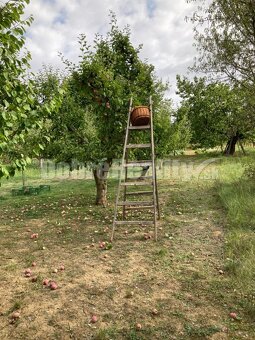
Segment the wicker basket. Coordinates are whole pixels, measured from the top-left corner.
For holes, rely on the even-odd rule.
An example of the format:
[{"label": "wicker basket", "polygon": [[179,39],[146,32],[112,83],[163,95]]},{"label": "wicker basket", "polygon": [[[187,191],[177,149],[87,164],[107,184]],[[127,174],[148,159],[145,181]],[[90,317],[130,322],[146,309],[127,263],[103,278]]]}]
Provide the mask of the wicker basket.
[{"label": "wicker basket", "polygon": [[148,125],[150,121],[150,112],[148,107],[146,106],[137,106],[136,108],[135,106],[131,113],[131,122],[133,126],[137,126]]}]

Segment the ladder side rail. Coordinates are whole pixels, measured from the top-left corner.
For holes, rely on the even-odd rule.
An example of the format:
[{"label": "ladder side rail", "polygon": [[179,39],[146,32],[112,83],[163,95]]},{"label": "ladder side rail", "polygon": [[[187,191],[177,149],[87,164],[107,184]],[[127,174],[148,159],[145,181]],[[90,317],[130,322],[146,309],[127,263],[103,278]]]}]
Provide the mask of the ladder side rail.
[{"label": "ladder side rail", "polygon": [[[123,201],[126,201],[127,191],[127,186],[124,186],[124,190]],[[124,204],[123,209],[123,221],[126,217],[126,207]],[[125,182],[127,181],[128,169],[129,168],[125,167]],[[126,153],[125,160],[127,164],[128,161],[128,155],[129,151],[130,150],[126,149]]]},{"label": "ladder side rail", "polygon": [[120,174],[119,183],[116,198],[113,223],[111,238],[111,241],[113,241],[115,228],[116,218],[117,218],[118,204],[120,194],[121,186],[121,180],[123,172],[124,164],[125,160],[127,143],[128,139],[130,122],[130,119],[132,107],[132,98],[131,96],[130,100],[128,116],[126,132],[124,146],[123,152],[121,169]]},{"label": "ladder side rail", "polygon": [[158,188],[157,179],[157,175],[156,166],[155,168],[155,176],[156,192],[157,207],[158,217],[159,221],[161,217],[160,215],[159,202]]},{"label": "ladder side rail", "polygon": [[154,212],[154,229],[155,241],[157,241],[157,222],[156,213],[157,215],[156,206],[157,202],[156,195],[156,186],[155,167],[155,161],[154,142],[153,123],[153,118],[152,103],[152,99],[150,95],[149,99],[150,115],[150,128],[151,138],[151,142],[152,148],[151,146],[152,160],[152,168],[153,186],[153,190]]}]

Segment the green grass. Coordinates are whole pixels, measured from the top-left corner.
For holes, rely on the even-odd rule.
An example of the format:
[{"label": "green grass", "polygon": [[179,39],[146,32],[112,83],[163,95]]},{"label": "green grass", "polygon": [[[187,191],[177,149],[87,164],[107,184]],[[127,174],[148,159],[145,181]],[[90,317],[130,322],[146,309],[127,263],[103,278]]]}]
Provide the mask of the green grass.
[{"label": "green grass", "polygon": [[232,275],[236,283],[237,287],[242,293],[241,305],[245,308],[246,312],[253,318],[255,314],[255,303],[254,299],[255,293],[255,255],[255,178],[250,178],[245,175],[245,168],[246,164],[255,164],[254,154],[252,152],[249,156],[240,158],[225,159],[221,168],[221,178],[218,187],[218,191],[222,202],[226,210],[226,217],[227,225],[225,247],[225,270]]},{"label": "green grass", "polygon": [[[0,280],[4,294],[0,297],[0,338],[40,338],[45,337],[59,339],[65,338],[110,339],[201,339],[219,336],[227,327],[229,339],[241,337],[254,338],[254,228],[253,211],[248,203],[252,198],[252,180],[243,177],[243,165],[247,157],[235,157],[222,160],[211,165],[222,175],[219,181],[200,178],[189,181],[159,180],[162,219],[159,225],[159,241],[144,240],[144,232],[154,235],[152,229],[138,226],[128,227],[118,227],[112,249],[103,252],[98,246],[99,241],[108,241],[110,236],[114,205],[114,199],[117,183],[116,179],[109,179],[109,204],[106,208],[94,206],[95,192],[94,180],[89,179],[50,179],[51,191],[35,196],[11,197],[10,189],[18,184],[16,179],[5,181],[0,189],[0,209],[1,213],[0,228]],[[30,267],[34,260],[38,265],[32,270],[39,278],[34,284],[24,277],[24,269]],[[60,289],[51,291],[42,286],[42,280],[47,277],[56,279]],[[178,156],[184,162],[203,162],[211,155]],[[21,316],[19,323],[10,326],[8,317],[11,310],[20,310]],[[29,181],[41,184],[45,180],[36,177],[32,168]],[[66,270],[53,275],[52,270],[61,264],[65,265]],[[95,313],[99,317],[98,323],[90,325],[90,317]],[[240,320],[231,320],[228,314],[232,311],[237,312]],[[29,239],[32,232],[40,233],[37,240]],[[137,330],[136,323],[143,325]]]},{"label": "green grass", "polygon": [[220,328],[216,326],[201,326],[199,327],[188,324],[186,324],[185,327],[186,334],[188,335],[190,339],[199,339],[203,338],[203,339],[216,333],[220,331]]},{"label": "green grass", "polygon": [[255,182],[250,179],[240,178],[235,181],[227,183],[226,182],[222,183],[219,193],[225,207],[227,211],[227,215],[231,225],[234,229],[238,228],[255,231],[255,194],[254,196],[255,188]]}]

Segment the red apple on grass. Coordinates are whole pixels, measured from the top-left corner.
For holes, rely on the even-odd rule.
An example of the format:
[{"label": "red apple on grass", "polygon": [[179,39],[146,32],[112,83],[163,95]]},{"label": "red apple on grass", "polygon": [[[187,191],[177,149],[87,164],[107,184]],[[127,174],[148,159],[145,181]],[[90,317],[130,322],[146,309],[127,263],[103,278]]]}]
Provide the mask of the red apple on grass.
[{"label": "red apple on grass", "polygon": [[58,287],[55,281],[51,281],[49,285],[50,289],[52,290],[56,290]]},{"label": "red apple on grass", "polygon": [[237,313],[233,312],[230,312],[229,316],[233,319],[237,319]]},{"label": "red apple on grass", "polygon": [[91,318],[91,323],[96,323],[98,321],[98,317],[95,315],[94,314]]},{"label": "red apple on grass", "polygon": [[43,281],[43,285],[48,286],[49,284],[49,279],[45,278]]}]

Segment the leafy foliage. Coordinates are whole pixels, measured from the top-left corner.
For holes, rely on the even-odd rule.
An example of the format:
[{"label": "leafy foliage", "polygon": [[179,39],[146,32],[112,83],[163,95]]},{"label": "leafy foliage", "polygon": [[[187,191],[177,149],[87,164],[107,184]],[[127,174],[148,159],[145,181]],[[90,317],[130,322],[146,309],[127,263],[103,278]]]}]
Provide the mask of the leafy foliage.
[{"label": "leafy foliage", "polygon": [[236,0],[213,0],[213,1],[200,7],[198,11],[193,16],[192,21],[196,24],[195,29],[195,36],[197,43],[196,45],[200,54],[197,65],[198,69],[206,72],[217,71],[226,74],[229,79],[241,80],[254,85],[255,81],[255,76],[254,72],[255,66],[254,54],[255,48],[254,28],[255,16],[255,3],[251,0],[244,1]]},{"label": "leafy foliage", "polygon": [[[23,169],[30,160],[27,150],[24,146],[27,140],[28,135],[33,131],[41,128],[42,124],[42,117],[45,113],[49,113],[58,106],[61,100],[61,96],[51,101],[46,105],[42,105],[36,102],[34,90],[33,82],[26,77],[26,72],[29,66],[30,54],[28,53],[21,55],[21,51],[25,43],[25,27],[31,25],[32,21],[32,17],[22,21],[22,16],[24,12],[25,5],[29,3],[29,0],[22,0],[18,1],[10,0],[0,8],[0,106],[0,178],[4,176],[14,175],[16,169]],[[37,144],[32,152],[37,152],[42,146]],[[3,164],[10,164],[7,166]]]},{"label": "leafy foliage", "polygon": [[195,146],[205,148],[214,147],[218,145],[222,145],[238,133],[239,138],[243,138],[255,129],[251,119],[246,119],[249,117],[246,105],[246,99],[242,91],[237,87],[232,88],[226,84],[217,82],[207,84],[205,78],[197,78],[195,77],[193,81],[177,76],[178,93],[182,99],[182,104],[177,116],[182,117],[183,113],[186,113],[191,125],[192,136],[191,141]]},{"label": "leafy foliage", "polygon": [[255,50],[255,2],[252,0],[239,1],[241,0],[214,0],[208,3],[203,0],[191,0],[200,4],[192,19],[194,26],[196,45],[199,55],[193,68],[194,70],[207,73],[207,75],[214,74],[225,75],[227,80],[240,85],[246,92],[246,101],[254,115],[255,107],[254,93],[255,89],[255,60],[254,56]]},{"label": "leafy foliage", "polygon": [[190,141],[191,136],[190,129],[190,124],[185,113],[182,117],[180,116],[176,119],[175,115],[176,115],[172,108],[171,104],[168,100],[162,102],[159,108],[159,112],[157,114],[155,118],[154,128],[155,134],[155,143],[156,153],[157,157],[162,158],[169,156],[171,154],[175,154],[185,149],[188,145]]},{"label": "leafy foliage", "polygon": [[97,147],[94,162],[100,161],[102,157],[110,162],[114,158],[120,157],[122,150],[123,138],[126,126],[128,105],[131,95],[135,105],[144,104],[148,103],[148,96],[151,94],[156,102],[160,101],[162,96],[162,88],[154,76],[153,71],[153,66],[141,61],[139,57],[140,48],[137,49],[133,47],[130,41],[130,33],[128,27],[122,31],[117,27],[116,19],[113,15],[111,25],[111,29],[106,37],[96,35],[94,50],[91,50],[87,45],[86,38],[82,36],[80,42],[84,52],[82,60],[72,75],[74,87],[79,95],[83,105],[88,107],[93,114],[95,125],[96,126],[98,139],[101,143]]},{"label": "leafy foliage", "polygon": [[27,20],[21,20],[25,5],[29,1],[9,1],[0,8],[0,102],[0,161],[7,160],[7,155],[10,151],[13,153],[11,166],[7,167],[0,164],[0,177],[14,174],[15,168],[24,166],[29,159],[23,155],[15,152],[16,147],[22,142],[24,142],[25,136],[29,128],[36,123],[36,114],[30,110],[34,103],[33,92],[31,83],[25,83],[25,69],[28,65],[30,57],[29,53],[19,58],[18,53],[24,45],[24,40],[25,26],[31,25],[32,19],[30,16]]},{"label": "leafy foliage", "polygon": [[128,28],[121,30],[117,27],[116,17],[112,14],[111,28],[106,37],[96,35],[93,48],[88,46],[85,35],[81,35],[79,41],[82,53],[79,65],[74,65],[68,61],[64,61],[71,74],[66,79],[67,91],[58,115],[52,116],[52,134],[55,140],[50,152],[51,156],[57,155],[59,159],[69,161],[73,158],[96,166],[106,160],[111,163],[112,159],[120,157],[122,153],[123,142],[127,120],[129,100],[132,95],[134,105],[147,104],[149,95],[153,95],[154,107],[157,107],[162,100],[166,86],[156,79],[153,66],[140,60],[139,55],[141,47],[135,49],[130,40],[130,32]]}]

